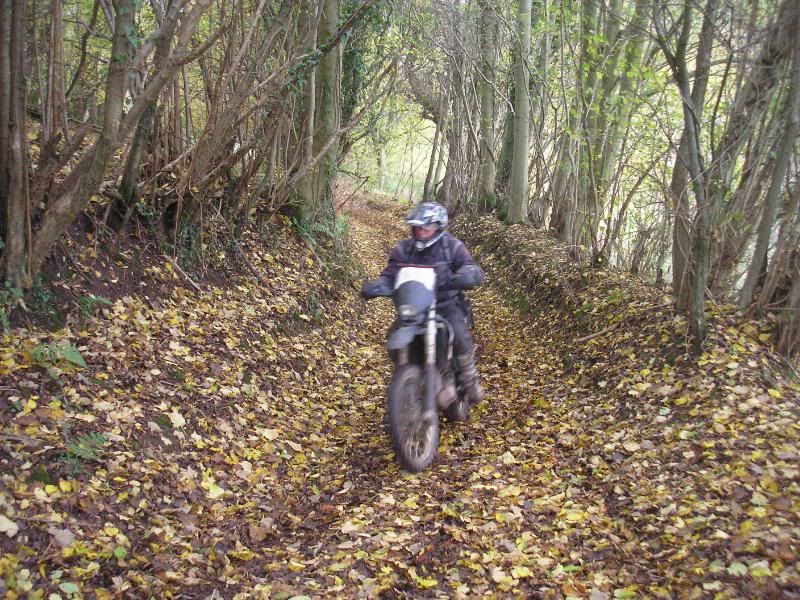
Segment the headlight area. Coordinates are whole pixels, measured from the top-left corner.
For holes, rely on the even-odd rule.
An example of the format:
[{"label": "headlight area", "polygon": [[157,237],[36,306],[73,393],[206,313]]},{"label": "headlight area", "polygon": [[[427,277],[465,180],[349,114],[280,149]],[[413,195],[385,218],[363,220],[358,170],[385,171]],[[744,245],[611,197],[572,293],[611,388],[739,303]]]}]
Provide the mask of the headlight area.
[{"label": "headlight area", "polygon": [[408,319],[412,318],[417,316],[418,312],[417,308],[413,305],[409,304],[402,304],[397,307],[398,314],[401,318]]}]

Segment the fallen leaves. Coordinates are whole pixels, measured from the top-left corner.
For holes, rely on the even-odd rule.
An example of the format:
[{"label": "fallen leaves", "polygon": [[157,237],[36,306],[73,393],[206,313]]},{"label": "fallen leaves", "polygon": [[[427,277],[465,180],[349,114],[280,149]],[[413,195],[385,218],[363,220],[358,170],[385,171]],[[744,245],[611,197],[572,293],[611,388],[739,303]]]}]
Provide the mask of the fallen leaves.
[{"label": "fallen leaves", "polygon": [[[538,311],[523,318],[506,291],[518,281],[505,261],[515,253],[491,246],[502,233],[508,244],[529,244],[519,227],[492,233],[472,232],[483,263],[499,286],[474,292],[480,372],[489,396],[465,426],[443,425],[439,460],[422,476],[399,471],[383,427],[383,399],[391,368],[382,343],[393,312],[386,301],[364,305],[353,297],[309,296],[328,284],[303,245],[289,234],[281,254],[254,249],[254,260],[276,288],[270,291],[249,278],[199,294],[177,291],[152,307],[137,297],[121,297],[82,333],[18,332],[0,345],[0,373],[15,386],[3,411],[2,441],[12,461],[0,489],[0,583],[22,595],[35,587],[66,596],[198,595],[227,598],[392,596],[641,598],[754,596],[762,589],[783,590],[797,579],[798,505],[797,390],[782,378],[762,380],[766,338],[760,328],[716,328],[707,352],[696,365],[669,353],[683,323],[648,307],[644,292],[611,276],[582,291],[556,269],[530,295]],[[403,234],[387,215],[353,218],[354,243],[373,274],[385,260],[388,241]],[[33,360],[30,349],[53,342],[72,344],[86,359],[86,368],[67,367],[56,386]],[[519,272],[547,268],[558,249],[536,248],[536,263],[515,266]],[[74,475],[60,458],[68,444],[88,457]],[[573,340],[617,323],[613,328],[579,345]],[[168,264],[159,264],[153,276],[172,276]],[[573,301],[586,310],[564,313]]]},{"label": "fallen leaves", "polygon": [[0,514],[0,533],[4,533],[9,537],[14,537],[19,531],[19,527],[16,522],[8,518],[4,515]]}]

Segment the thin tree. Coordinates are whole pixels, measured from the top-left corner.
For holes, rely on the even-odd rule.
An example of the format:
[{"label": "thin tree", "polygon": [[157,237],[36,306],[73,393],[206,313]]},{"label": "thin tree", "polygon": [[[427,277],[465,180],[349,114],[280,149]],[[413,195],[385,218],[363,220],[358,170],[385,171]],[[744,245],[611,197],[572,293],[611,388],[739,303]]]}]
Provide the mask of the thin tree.
[{"label": "thin tree", "polygon": [[528,60],[530,52],[531,26],[531,0],[520,0],[518,10],[518,44],[516,48],[518,55],[515,65],[514,139],[511,178],[511,194],[507,219],[509,223],[523,223],[527,220],[528,197],[529,186],[528,181],[529,151],[529,79]]},{"label": "thin tree", "polygon": [[481,162],[480,197],[485,207],[492,207],[495,203],[495,192],[496,162],[494,152],[495,77],[496,67],[496,23],[495,6],[488,0],[480,0],[479,4],[481,13],[480,30],[481,63],[480,61],[479,85],[481,101],[480,133],[481,137],[480,158]]}]

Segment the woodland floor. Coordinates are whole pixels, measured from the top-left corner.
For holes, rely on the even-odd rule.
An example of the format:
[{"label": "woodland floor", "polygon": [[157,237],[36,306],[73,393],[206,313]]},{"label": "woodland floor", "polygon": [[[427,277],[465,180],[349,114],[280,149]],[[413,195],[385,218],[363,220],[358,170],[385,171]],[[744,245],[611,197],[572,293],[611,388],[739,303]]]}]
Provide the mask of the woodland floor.
[{"label": "woodland floor", "polygon": [[[588,598],[800,598],[797,385],[763,376],[757,335],[734,334],[739,360],[711,351],[704,365],[673,369],[655,357],[657,344],[639,348],[632,340],[596,342],[593,377],[571,370],[574,349],[561,346],[551,314],[523,312],[501,279],[472,293],[481,374],[488,398],[464,425],[443,424],[439,456],[429,471],[413,476],[398,469],[384,426],[384,396],[391,369],[382,345],[393,313],[387,300],[362,303],[354,289],[334,290],[304,245],[287,239],[273,252],[263,248],[253,260],[273,288],[245,276],[224,287],[206,286],[201,294],[180,287],[156,300],[124,295],[80,328],[77,323],[55,335],[34,329],[18,329],[0,345],[0,443],[0,597],[169,598],[487,597]],[[352,241],[369,277],[378,274],[393,243],[406,233],[397,215],[364,208],[351,214]],[[63,357],[34,354],[35,346],[65,340],[79,349],[88,366],[76,370]],[[180,280],[166,263],[152,276]],[[489,279],[501,272],[488,263]]]}]

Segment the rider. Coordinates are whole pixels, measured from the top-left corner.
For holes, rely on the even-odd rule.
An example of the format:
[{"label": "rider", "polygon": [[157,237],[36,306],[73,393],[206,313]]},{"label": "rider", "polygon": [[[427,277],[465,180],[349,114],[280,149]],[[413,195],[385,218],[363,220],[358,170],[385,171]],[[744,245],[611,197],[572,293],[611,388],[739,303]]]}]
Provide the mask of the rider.
[{"label": "rider", "polygon": [[483,282],[484,275],[463,242],[446,231],[448,223],[448,214],[446,208],[437,203],[427,202],[414,207],[405,222],[411,226],[411,237],[400,241],[391,252],[388,263],[377,281],[364,283],[362,294],[368,295],[370,289],[393,289],[395,275],[403,265],[413,264],[435,267],[437,278],[437,312],[452,325],[454,336],[454,349],[460,372],[459,379],[469,401],[473,404],[481,401],[484,395],[479,383],[474,355],[474,345],[469,329],[471,316],[463,291],[479,285]]}]

